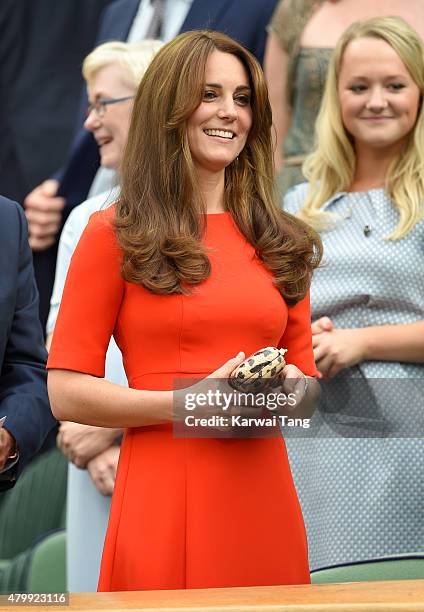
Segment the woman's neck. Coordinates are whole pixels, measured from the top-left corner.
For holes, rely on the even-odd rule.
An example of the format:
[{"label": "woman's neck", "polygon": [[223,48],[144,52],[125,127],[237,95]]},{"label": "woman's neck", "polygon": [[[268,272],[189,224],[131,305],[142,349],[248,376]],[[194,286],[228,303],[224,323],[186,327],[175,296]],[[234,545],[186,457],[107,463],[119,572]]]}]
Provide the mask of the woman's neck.
[{"label": "woman's neck", "polygon": [[359,147],[356,147],[356,166],[353,181],[348,191],[366,191],[370,189],[381,188],[385,186],[388,169],[395,158],[399,156],[400,152],[399,147],[388,149],[372,149],[368,148],[363,150]]},{"label": "woman's neck", "polygon": [[225,171],[214,173],[207,172],[200,170],[198,173],[198,181],[202,198],[206,206],[207,213],[219,213],[225,211],[224,200]]}]

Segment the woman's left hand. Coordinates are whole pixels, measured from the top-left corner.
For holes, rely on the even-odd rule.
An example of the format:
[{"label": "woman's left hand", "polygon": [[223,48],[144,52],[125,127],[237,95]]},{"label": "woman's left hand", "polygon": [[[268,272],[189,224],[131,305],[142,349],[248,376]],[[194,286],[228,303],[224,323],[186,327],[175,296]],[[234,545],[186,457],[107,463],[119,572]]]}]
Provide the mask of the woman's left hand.
[{"label": "woman's left hand", "polygon": [[312,339],[315,361],[321,375],[325,377],[332,378],[343,369],[354,365],[364,360],[364,347],[362,329],[341,329],[333,328],[329,331],[323,331],[313,334]]},{"label": "woman's left hand", "polygon": [[307,376],[298,368],[292,364],[287,364],[282,371],[280,375],[282,379],[282,390],[285,395],[293,394],[295,398],[295,404],[290,403],[285,409],[286,416],[297,418],[309,419],[313,414],[315,410],[320,392],[319,382],[314,378]]},{"label": "woman's left hand", "polygon": [[299,368],[292,364],[287,364],[281,372],[280,376],[283,380],[282,387],[283,392],[287,395],[294,394],[296,398],[296,405],[302,401],[305,395],[308,385],[309,378],[305,376]]}]

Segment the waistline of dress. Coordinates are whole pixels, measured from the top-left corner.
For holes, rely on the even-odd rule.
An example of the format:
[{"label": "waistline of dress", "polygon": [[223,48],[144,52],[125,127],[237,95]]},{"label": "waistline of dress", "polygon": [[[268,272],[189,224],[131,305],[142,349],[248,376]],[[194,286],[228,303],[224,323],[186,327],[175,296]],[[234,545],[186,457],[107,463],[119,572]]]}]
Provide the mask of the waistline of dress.
[{"label": "waistline of dress", "polygon": [[[188,387],[192,384],[210,375],[213,370],[208,369],[202,372],[150,372],[138,375],[129,379],[129,384],[130,388],[141,390],[164,391],[175,390]],[[188,384],[184,384],[186,380]]]}]

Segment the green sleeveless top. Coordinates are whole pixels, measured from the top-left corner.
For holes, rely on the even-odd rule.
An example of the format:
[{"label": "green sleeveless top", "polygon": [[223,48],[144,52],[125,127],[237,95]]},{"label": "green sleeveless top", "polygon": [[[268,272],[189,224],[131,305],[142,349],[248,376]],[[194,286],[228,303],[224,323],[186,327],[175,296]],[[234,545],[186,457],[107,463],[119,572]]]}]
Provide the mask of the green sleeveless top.
[{"label": "green sleeveless top", "polygon": [[268,28],[278,39],[283,49],[288,53],[289,61],[287,83],[287,92],[291,113],[291,124],[284,143],[284,151],[285,165],[278,179],[279,190],[284,194],[292,186],[305,181],[300,169],[305,155],[312,151],[314,143],[314,128],[323,93],[329,61],[333,50],[332,48],[300,47],[299,41],[302,32],[312,14],[324,0],[281,0],[275,11]]}]

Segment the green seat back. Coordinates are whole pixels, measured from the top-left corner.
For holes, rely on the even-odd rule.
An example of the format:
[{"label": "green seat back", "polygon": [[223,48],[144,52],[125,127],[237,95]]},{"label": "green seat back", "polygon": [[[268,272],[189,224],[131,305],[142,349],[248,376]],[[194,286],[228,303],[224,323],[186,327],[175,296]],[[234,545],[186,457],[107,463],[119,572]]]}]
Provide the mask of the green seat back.
[{"label": "green seat back", "polygon": [[55,593],[66,592],[66,532],[61,530],[44,538],[34,547],[28,576],[27,587],[28,592],[35,593]]},{"label": "green seat back", "polygon": [[339,566],[316,571],[311,573],[311,580],[313,584],[374,581],[389,580],[403,580],[424,579],[424,555],[418,554],[414,555],[400,556],[396,558],[374,560],[348,565]]},{"label": "green seat back", "polygon": [[12,559],[21,553],[30,550],[35,542],[45,534],[59,528],[64,527],[64,515],[66,503],[67,476],[68,462],[59,449],[53,448],[34,459],[23,472],[14,488],[0,494],[0,559]]},{"label": "green seat back", "polygon": [[27,579],[31,562],[32,550],[28,550],[10,559],[4,560],[0,560],[0,594],[8,594],[16,592],[26,592],[27,588]]}]

